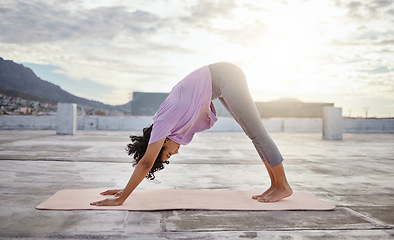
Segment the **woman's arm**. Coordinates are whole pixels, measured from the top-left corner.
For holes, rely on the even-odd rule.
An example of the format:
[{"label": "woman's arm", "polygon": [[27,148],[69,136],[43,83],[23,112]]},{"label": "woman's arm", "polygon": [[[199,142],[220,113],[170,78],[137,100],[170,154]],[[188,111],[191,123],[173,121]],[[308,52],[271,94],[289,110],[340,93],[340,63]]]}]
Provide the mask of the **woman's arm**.
[{"label": "woman's arm", "polygon": [[146,176],[152,167],[163,145],[165,138],[164,138],[154,143],[149,144],[146,151],[144,155],[137,165],[125,188],[123,190],[121,195],[117,198],[104,200],[91,203],[91,205],[100,206],[113,206],[122,205],[128,197],[141,182]]}]

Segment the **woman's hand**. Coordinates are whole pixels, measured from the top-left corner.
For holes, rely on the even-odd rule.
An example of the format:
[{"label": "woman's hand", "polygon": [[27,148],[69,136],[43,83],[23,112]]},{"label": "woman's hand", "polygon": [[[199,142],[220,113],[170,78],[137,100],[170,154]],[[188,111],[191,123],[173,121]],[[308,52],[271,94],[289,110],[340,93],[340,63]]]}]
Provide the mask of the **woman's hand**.
[{"label": "woman's hand", "polygon": [[91,203],[90,204],[94,206],[118,206],[123,204],[128,197],[146,176],[152,167],[156,158],[159,155],[160,151],[164,144],[165,138],[164,138],[156,142],[149,144],[144,155],[137,165],[125,188],[122,190],[108,190],[101,193],[101,195],[112,195],[118,198],[107,199]]},{"label": "woman's hand", "polygon": [[122,194],[123,190],[122,188],[122,190],[118,189],[114,189],[112,190],[108,190],[101,193],[99,194],[104,195],[112,195],[116,197],[118,197]]},{"label": "woman's hand", "polygon": [[97,206],[119,206],[123,204],[124,203],[117,198],[112,198],[114,199],[107,199],[95,202],[90,203],[90,205]]}]

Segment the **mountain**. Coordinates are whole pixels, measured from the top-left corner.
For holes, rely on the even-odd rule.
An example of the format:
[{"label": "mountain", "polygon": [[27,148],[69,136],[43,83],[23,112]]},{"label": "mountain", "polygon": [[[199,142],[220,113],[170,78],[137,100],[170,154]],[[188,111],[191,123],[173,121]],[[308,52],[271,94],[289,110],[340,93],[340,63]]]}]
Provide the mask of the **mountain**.
[{"label": "mountain", "polygon": [[73,95],[63,90],[58,86],[42,79],[36,76],[36,75],[31,69],[10,60],[5,60],[0,57],[0,88],[10,89],[24,93],[54,102],[76,103],[81,106],[93,108],[99,110],[103,110],[107,112],[120,111],[124,113],[129,112],[125,105],[119,106],[115,106],[107,105],[97,101],[90,100]]}]

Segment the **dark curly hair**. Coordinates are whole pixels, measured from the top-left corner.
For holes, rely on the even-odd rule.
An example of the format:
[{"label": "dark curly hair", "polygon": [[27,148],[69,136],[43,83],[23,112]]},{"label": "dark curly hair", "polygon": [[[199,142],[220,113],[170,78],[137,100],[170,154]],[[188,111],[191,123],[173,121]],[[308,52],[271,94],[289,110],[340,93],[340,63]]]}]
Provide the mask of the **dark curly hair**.
[{"label": "dark curly hair", "polygon": [[[144,155],[148,146],[153,126],[153,123],[152,125],[148,127],[143,129],[143,136],[131,135],[130,138],[132,142],[128,144],[126,150],[129,156],[133,155],[133,167],[137,165]],[[155,179],[154,171],[155,172],[164,169],[164,163],[169,164],[168,160],[163,162],[161,159],[162,159],[162,153],[164,149],[164,147],[163,146],[158,156],[155,161],[153,166],[150,170],[146,177],[147,179],[151,180]]]}]

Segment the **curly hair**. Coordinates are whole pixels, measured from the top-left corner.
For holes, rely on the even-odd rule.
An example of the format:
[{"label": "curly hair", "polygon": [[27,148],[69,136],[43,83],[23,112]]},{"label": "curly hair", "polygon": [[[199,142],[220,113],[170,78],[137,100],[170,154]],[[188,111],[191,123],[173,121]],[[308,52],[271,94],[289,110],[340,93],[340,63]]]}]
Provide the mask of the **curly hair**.
[{"label": "curly hair", "polygon": [[[130,138],[132,142],[128,144],[126,150],[129,156],[133,155],[133,167],[137,165],[144,155],[148,146],[153,126],[153,123],[152,125],[148,127],[143,129],[143,136],[131,135]],[[154,171],[155,172],[164,169],[164,163],[169,165],[169,161],[162,161],[162,153],[164,149],[164,147],[163,146],[153,165],[146,177],[147,179],[151,180],[155,179]]]}]

